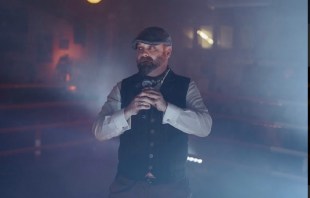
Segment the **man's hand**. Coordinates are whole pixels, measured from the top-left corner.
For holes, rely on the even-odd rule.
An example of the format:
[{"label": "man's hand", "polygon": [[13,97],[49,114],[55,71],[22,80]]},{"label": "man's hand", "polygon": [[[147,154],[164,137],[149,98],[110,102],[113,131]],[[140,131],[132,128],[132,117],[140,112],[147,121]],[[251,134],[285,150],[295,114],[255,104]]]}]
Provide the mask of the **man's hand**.
[{"label": "man's hand", "polygon": [[133,100],[124,110],[125,118],[128,119],[133,115],[139,114],[138,113],[139,111],[144,109],[145,110],[150,109],[152,105],[153,106],[159,111],[165,112],[163,111],[165,111],[167,107],[167,103],[160,92],[151,88],[146,88],[148,89],[145,89],[133,99]]},{"label": "man's hand", "polygon": [[146,97],[144,93],[142,92],[136,96],[132,101],[124,110],[124,112],[126,120],[130,118],[133,114],[134,115],[138,114],[139,111],[144,109],[145,110],[149,109],[151,108],[151,104],[152,102],[150,98]]},{"label": "man's hand", "polygon": [[150,88],[147,88],[143,90],[141,94],[146,97],[149,98],[150,102],[150,105],[154,106],[158,111],[160,111],[165,112],[167,107],[167,103],[160,92],[154,89]]}]

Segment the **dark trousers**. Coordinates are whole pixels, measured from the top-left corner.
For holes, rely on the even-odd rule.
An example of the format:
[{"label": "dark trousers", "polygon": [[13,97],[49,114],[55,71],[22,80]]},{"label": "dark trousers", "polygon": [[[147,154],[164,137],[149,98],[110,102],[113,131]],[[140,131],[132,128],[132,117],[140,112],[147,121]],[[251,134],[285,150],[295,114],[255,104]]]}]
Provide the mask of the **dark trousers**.
[{"label": "dark trousers", "polygon": [[188,179],[185,178],[181,180],[173,182],[167,183],[153,183],[146,181],[136,181],[125,178],[121,176],[117,176],[114,181],[111,185],[109,191],[109,198],[190,198],[191,196]]}]

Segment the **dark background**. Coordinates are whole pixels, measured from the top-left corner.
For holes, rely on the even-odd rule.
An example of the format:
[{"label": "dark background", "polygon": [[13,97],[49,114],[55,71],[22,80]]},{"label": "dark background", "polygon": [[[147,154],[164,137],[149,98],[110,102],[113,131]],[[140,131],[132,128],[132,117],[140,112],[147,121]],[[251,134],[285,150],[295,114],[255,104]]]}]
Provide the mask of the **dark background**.
[{"label": "dark background", "polygon": [[[0,197],[11,198],[40,197],[89,198],[106,197],[108,188],[113,179],[117,162],[118,138],[103,142],[96,141],[91,133],[91,124],[113,86],[123,78],[136,72],[135,53],[130,47],[132,39],[145,27],[154,25],[163,27],[171,34],[173,41],[173,52],[170,65],[177,73],[191,77],[197,84],[213,119],[212,133],[207,138],[190,137],[189,155],[203,160],[202,165],[188,161],[188,170],[194,198],[206,197],[221,198],[275,198],[307,197],[308,150],[307,95],[308,91],[307,32],[307,1],[271,0],[165,0],[150,1],[136,0],[105,0],[93,6],[84,0],[16,0],[8,1],[0,0],[0,185]],[[60,58],[66,55],[71,59],[66,65],[68,70],[58,70]],[[198,31],[204,31],[212,38],[213,44],[208,43],[199,36]]]}]

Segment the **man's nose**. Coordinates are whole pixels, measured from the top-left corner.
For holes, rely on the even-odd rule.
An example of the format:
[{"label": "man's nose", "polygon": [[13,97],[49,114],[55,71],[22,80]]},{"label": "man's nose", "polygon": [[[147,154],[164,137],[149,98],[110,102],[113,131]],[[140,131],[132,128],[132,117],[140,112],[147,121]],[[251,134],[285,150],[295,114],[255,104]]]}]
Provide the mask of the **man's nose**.
[{"label": "man's nose", "polygon": [[148,57],[149,55],[147,51],[145,49],[142,53],[143,58],[144,57]]},{"label": "man's nose", "polygon": [[149,57],[150,56],[146,53],[145,53],[141,56],[145,57]]},{"label": "man's nose", "polygon": [[144,49],[140,51],[140,55],[144,57],[148,57],[149,55],[148,51],[145,49]]}]

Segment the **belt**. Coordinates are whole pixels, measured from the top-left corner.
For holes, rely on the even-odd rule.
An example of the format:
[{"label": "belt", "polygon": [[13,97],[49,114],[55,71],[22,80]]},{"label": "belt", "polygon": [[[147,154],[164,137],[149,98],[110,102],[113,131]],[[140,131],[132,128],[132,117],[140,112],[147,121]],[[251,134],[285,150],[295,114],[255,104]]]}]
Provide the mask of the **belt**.
[{"label": "belt", "polygon": [[145,176],[144,177],[136,178],[129,177],[126,175],[124,175],[119,173],[118,172],[117,177],[125,178],[134,181],[139,181],[146,182],[146,183],[154,185],[159,184],[164,184],[177,182],[186,179],[186,177],[184,176],[173,178],[165,178],[157,177],[153,174],[149,172],[150,173],[145,174]]}]

